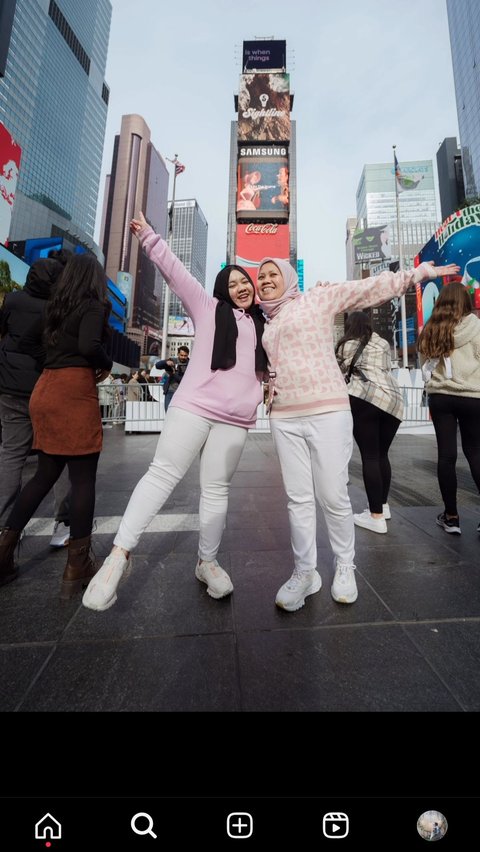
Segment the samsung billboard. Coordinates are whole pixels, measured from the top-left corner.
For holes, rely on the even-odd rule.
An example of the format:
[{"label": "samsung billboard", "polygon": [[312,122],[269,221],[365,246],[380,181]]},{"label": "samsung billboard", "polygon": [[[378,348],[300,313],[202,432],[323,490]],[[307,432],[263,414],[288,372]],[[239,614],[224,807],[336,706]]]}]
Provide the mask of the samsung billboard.
[{"label": "samsung billboard", "polygon": [[238,221],[255,221],[259,219],[269,219],[273,221],[287,221],[289,214],[289,179],[288,156],[276,157],[240,158],[238,162],[236,212]]}]

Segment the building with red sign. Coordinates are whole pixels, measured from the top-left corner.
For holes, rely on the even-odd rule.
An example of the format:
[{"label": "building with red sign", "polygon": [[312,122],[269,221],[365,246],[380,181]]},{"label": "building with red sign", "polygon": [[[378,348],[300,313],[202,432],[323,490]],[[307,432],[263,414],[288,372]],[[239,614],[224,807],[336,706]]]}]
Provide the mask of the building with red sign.
[{"label": "building with red sign", "polygon": [[237,118],[231,125],[230,171],[228,213],[227,263],[236,263],[246,268],[255,280],[260,259],[267,256],[282,257],[296,266],[297,261],[296,210],[296,168],[295,123],[291,118],[293,96],[290,91],[290,77],[286,70],[286,41],[259,39],[243,43],[243,73],[240,77],[238,94],[234,96]]}]

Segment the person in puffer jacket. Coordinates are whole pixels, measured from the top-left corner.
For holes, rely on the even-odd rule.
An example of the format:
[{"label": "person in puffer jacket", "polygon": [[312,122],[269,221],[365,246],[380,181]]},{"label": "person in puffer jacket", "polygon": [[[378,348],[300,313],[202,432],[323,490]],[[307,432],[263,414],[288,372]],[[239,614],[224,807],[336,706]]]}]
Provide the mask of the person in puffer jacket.
[{"label": "person in puffer jacket", "polygon": [[[437,473],[439,485],[444,504],[444,511],[438,515],[436,522],[446,533],[461,534],[457,503],[456,461],[457,457],[457,426],[459,427],[462,448],[469,465],[476,487],[480,491],[480,321],[473,313],[471,298],[463,283],[453,282],[442,289],[433,309],[431,316],[420,334],[417,345],[420,356],[431,416],[435,431],[438,450]],[[480,533],[480,523],[476,529]]]},{"label": "person in puffer jacket", "polygon": [[0,312],[0,413],[2,428],[3,442],[0,448],[0,530],[3,526],[21,488],[22,472],[32,444],[33,434],[29,411],[30,397],[43,368],[33,355],[20,351],[18,344],[22,336],[39,317],[43,317],[52,289],[63,270],[63,265],[55,259],[41,258],[30,267],[24,288],[7,294]]},{"label": "person in puffer jacket", "polygon": [[[305,604],[305,597],[319,591],[322,582],[317,567],[316,531],[316,502],[323,509],[334,559],[334,576],[330,594],[337,603],[350,604],[357,600],[354,557],[354,520],[347,488],[349,462],[353,447],[352,417],[346,383],[336,360],[333,342],[334,317],[339,313],[377,305],[404,294],[411,285],[442,276],[454,276],[459,270],[455,264],[439,268],[429,263],[421,263],[415,270],[383,271],[379,276],[337,283],[319,282],[305,293],[299,293],[297,272],[286,260],[277,258],[265,258],[260,262],[257,284],[261,307],[268,318],[262,339],[270,367],[271,433],[279,458],[285,490],[287,494],[292,546],[295,566],[292,577],[279,588],[275,601],[278,607],[294,612]],[[305,364],[300,378],[290,370],[293,362]]]}]

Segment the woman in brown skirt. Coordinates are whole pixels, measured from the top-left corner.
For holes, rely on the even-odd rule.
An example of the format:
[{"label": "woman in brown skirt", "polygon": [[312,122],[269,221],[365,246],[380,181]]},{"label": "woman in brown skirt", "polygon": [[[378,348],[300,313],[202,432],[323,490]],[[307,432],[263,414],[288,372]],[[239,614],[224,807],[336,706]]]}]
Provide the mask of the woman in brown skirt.
[{"label": "woman in brown skirt", "polygon": [[90,556],[90,540],[94,512],[96,471],[102,444],[102,427],[96,386],[111,370],[112,362],[103,345],[108,332],[109,305],[104,270],[93,255],[74,255],[67,263],[46,310],[43,338],[41,322],[35,324],[21,342],[22,347],[44,360],[44,369],[31,395],[30,412],[34,433],[33,448],[38,449],[38,470],[20,493],[0,535],[0,575],[4,583],[16,578],[18,570],[14,563],[14,551],[22,531],[67,464],[71,487],[70,523],[71,535],[68,546],[68,558],[62,581],[61,598],[68,598],[85,586],[97,569]]}]

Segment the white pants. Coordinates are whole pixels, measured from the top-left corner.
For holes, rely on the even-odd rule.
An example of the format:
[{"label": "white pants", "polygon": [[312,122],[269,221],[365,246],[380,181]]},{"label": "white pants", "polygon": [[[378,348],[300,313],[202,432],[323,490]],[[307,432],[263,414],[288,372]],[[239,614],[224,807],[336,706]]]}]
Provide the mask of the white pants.
[{"label": "white pants", "polygon": [[354,524],[352,510],[347,488],[348,476],[348,466],[353,446],[353,430],[352,417],[350,411],[339,411],[291,419],[271,419],[272,437],[279,457],[284,485],[287,495],[292,547],[297,571],[305,571],[317,568],[316,527],[316,499],[323,511],[327,526],[329,539],[333,552],[340,562],[350,565],[354,563]]},{"label": "white pants", "polygon": [[157,446],[154,458],[147,472],[138,483],[132,494],[113,544],[130,551],[135,548],[141,535],[168,498],[200,452],[200,488],[199,523],[200,529],[198,554],[200,559],[210,561],[216,558],[225,525],[230,482],[238,465],[248,432],[246,428],[211,420],[174,407],[169,409]]}]

